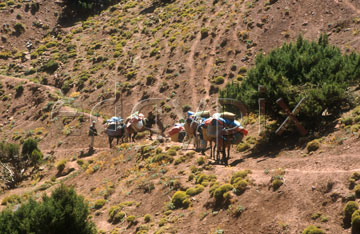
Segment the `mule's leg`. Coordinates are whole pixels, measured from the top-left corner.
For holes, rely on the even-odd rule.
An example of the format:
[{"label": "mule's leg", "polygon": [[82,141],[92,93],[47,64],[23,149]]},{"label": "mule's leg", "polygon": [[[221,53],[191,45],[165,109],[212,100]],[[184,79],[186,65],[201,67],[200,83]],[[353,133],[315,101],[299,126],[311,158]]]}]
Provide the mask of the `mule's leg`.
[{"label": "mule's leg", "polygon": [[109,136],[108,138],[109,142],[110,148],[112,148],[112,142],[113,138]]},{"label": "mule's leg", "polygon": [[117,146],[119,143],[119,138],[121,137],[117,137]]},{"label": "mule's leg", "polygon": [[148,131],[150,132],[149,139],[152,140],[152,135],[153,133],[151,129]]},{"label": "mule's leg", "polygon": [[132,142],[135,142],[135,138],[137,134],[137,132],[134,132],[132,138],[131,136]]}]

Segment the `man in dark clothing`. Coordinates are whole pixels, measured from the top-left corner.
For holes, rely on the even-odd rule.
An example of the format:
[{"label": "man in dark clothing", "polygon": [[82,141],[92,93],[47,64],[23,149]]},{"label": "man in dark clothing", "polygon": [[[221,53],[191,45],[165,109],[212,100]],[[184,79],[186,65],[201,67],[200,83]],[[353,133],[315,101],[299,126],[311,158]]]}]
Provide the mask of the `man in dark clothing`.
[{"label": "man in dark clothing", "polygon": [[95,121],[93,121],[92,124],[89,129],[89,136],[91,137],[90,142],[89,148],[89,152],[91,152],[95,149],[93,149],[94,145],[94,137],[97,136],[97,130],[95,126]]}]

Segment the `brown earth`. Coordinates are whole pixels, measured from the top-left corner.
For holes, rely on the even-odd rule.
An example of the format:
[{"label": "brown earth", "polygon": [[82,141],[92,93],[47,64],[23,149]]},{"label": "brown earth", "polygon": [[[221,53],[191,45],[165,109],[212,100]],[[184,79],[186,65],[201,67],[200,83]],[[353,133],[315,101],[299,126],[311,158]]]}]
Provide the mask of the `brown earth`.
[{"label": "brown earth", "polygon": [[[140,146],[152,143],[147,140],[140,140],[126,151],[123,146],[116,149],[108,149],[107,139],[103,132],[103,120],[115,114],[127,116],[138,101],[148,98],[159,98],[153,104],[172,107],[168,112],[163,107],[165,124],[171,125],[183,116],[182,107],[189,104],[194,111],[202,100],[213,111],[216,107],[217,89],[225,85],[213,83],[213,77],[224,76],[225,82],[236,80],[241,67],[249,68],[253,65],[256,54],[268,52],[284,43],[295,41],[300,32],[306,39],[316,40],[322,32],[328,34],[330,42],[345,52],[360,51],[359,29],[360,2],[347,0],[301,1],[277,1],[268,7],[264,0],[246,1],[219,1],[216,5],[211,1],[176,1],[166,6],[157,7],[154,12],[146,13],[151,1],[140,2],[136,7],[126,9],[125,3],[119,3],[83,22],[74,22],[73,26],[64,27],[58,24],[57,20],[62,8],[61,4],[50,1],[38,1],[40,5],[38,12],[25,11],[25,4],[15,1],[15,5],[3,7],[0,12],[0,33],[6,40],[0,41],[0,53],[7,52],[11,54],[7,59],[0,59],[0,82],[3,87],[0,91],[0,139],[18,143],[29,136],[38,138],[40,148],[46,157],[52,159],[42,168],[40,181],[35,175],[15,189],[3,191],[0,199],[13,194],[50,192],[54,185],[43,187],[57,172],[55,165],[61,159],[67,159],[67,168],[74,168],[73,173],[56,179],[72,186],[93,205],[96,200],[103,197],[108,183],[113,184],[115,188],[104,207],[97,211],[92,209],[93,218],[98,228],[109,233],[117,228],[117,233],[136,233],[136,228],[144,223],[143,216],[150,213],[153,219],[147,226],[152,234],[164,228],[164,233],[215,233],[222,229],[227,233],[299,233],[310,224],[318,225],[328,233],[351,233],[342,227],[342,214],[347,196],[353,192],[349,187],[349,178],[353,172],[360,172],[360,166],[357,159],[360,148],[358,136],[338,126],[322,139],[321,149],[309,155],[303,143],[295,147],[281,148],[275,145],[257,153],[250,151],[239,153],[233,149],[229,167],[218,165],[207,159],[204,166],[197,166],[206,174],[215,174],[220,183],[228,182],[235,171],[249,169],[251,183],[247,191],[239,196],[232,194],[231,207],[219,209],[213,207],[208,185],[200,195],[192,196],[192,205],[187,209],[177,209],[166,215],[163,208],[177,189],[173,188],[170,181],[178,180],[182,189],[194,186],[194,181],[188,181],[191,166],[196,164],[200,154],[179,165],[154,165],[147,168],[145,163],[137,159]],[[124,208],[128,215],[135,215],[139,223],[130,227],[126,221],[115,225],[108,222],[109,207],[125,201],[135,201],[134,205]],[[80,158],[81,151],[86,153],[89,141],[87,134],[90,119],[96,119],[100,135],[95,142],[95,154],[89,157]],[[274,192],[269,181],[279,167],[285,170],[284,184]],[[60,65],[53,74],[39,70],[51,58]],[[26,31],[19,35],[12,35],[13,27],[17,21],[23,23]],[[250,135],[258,138],[256,122],[246,126],[250,131]],[[245,211],[237,218],[231,211],[239,206],[245,207]],[[144,193],[143,185],[149,182],[154,183],[154,190]],[[312,219],[312,215],[318,211],[328,220]],[[66,93],[60,91],[67,80],[72,80]],[[17,97],[15,89],[21,84],[24,88],[23,93]],[[25,45],[28,40],[32,40],[33,48],[28,52]],[[88,77],[81,86],[81,75],[88,71]],[[160,145],[163,149],[177,144],[167,142]],[[83,169],[77,160],[82,160],[89,167]],[[159,224],[162,218],[166,218],[166,223],[162,228]],[[202,36],[202,29],[208,29],[208,36]],[[114,89],[116,81],[120,83],[116,95]],[[189,151],[179,151],[175,159]],[[119,46],[121,51],[120,56],[114,57]],[[31,58],[30,54],[37,52],[37,57]],[[131,77],[131,72],[136,72],[135,77]],[[99,114],[98,118],[90,115]]]}]

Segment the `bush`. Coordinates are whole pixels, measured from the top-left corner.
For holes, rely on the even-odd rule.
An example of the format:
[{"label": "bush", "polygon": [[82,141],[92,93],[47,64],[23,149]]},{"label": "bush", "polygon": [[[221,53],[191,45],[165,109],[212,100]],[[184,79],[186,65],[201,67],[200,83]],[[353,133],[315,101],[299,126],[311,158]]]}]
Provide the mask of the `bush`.
[{"label": "bush", "polygon": [[186,194],[190,196],[194,196],[200,193],[204,190],[204,186],[200,185],[196,185],[195,187],[190,188],[186,190]]},{"label": "bush", "polygon": [[234,174],[233,175],[231,178],[230,183],[233,184],[234,184],[241,180],[246,178],[249,173],[251,173],[251,171],[247,170],[243,170],[239,171]]},{"label": "bush", "polygon": [[157,162],[161,164],[172,163],[174,160],[174,158],[164,153],[159,153],[161,154],[157,154],[152,158],[152,162],[154,163]]},{"label": "bush", "polygon": [[190,204],[190,202],[186,193],[187,192],[181,191],[177,191],[172,197],[171,203],[176,207],[174,208],[182,208],[180,207],[187,208]]},{"label": "bush", "polygon": [[315,151],[319,149],[321,144],[319,140],[317,139],[314,140],[307,143],[306,148],[308,152],[309,153]]},{"label": "bush", "polygon": [[359,198],[360,196],[360,184],[359,184],[355,186],[355,189],[354,187],[356,197]]},{"label": "bush", "polygon": [[23,144],[21,154],[20,151],[20,145],[3,142],[0,142],[0,163],[1,161],[0,168],[2,172],[0,174],[0,178],[8,188],[13,188],[26,177],[25,174],[27,169],[32,168],[32,173],[35,173],[42,158],[42,152],[37,148],[37,144],[36,140],[29,138]]},{"label": "bush", "polygon": [[324,234],[326,233],[319,228],[313,225],[311,225],[307,227],[307,229],[306,227],[302,233],[303,234]]},{"label": "bush", "polygon": [[279,179],[274,179],[272,182],[272,186],[274,191],[275,191],[280,188],[283,184],[283,180]]},{"label": "bush", "polygon": [[14,212],[10,210],[5,210],[0,213],[0,233],[50,233],[59,234],[63,233],[76,234],[91,234],[96,233],[95,225],[88,218],[89,212],[87,204],[84,201],[83,197],[77,195],[74,189],[62,185],[53,191],[50,197],[45,194],[42,198],[42,202],[38,202],[31,199],[22,205]]},{"label": "bush", "polygon": [[204,164],[205,162],[204,156],[203,158],[201,155],[201,157],[197,159],[197,163],[199,166]]},{"label": "bush", "polygon": [[134,223],[136,219],[137,218],[133,215],[129,216],[128,216],[126,220],[128,223]]},{"label": "bush", "polygon": [[359,209],[359,204],[354,201],[350,201],[346,203],[344,210],[344,225],[345,227],[349,227],[351,223],[351,219],[354,212]]},{"label": "bush", "polygon": [[[319,37],[318,42],[311,42],[304,40],[300,35],[295,43],[285,44],[281,47],[274,50],[265,56],[261,54],[258,55],[255,62],[255,67],[249,70],[246,78],[241,84],[237,83],[229,83],[220,93],[220,97],[225,98],[233,98],[241,101],[247,106],[249,111],[256,111],[258,108],[258,98],[263,96],[271,107],[267,113],[272,119],[276,120],[279,126],[284,120],[280,107],[275,101],[282,97],[287,105],[292,109],[304,96],[306,98],[297,117],[306,127],[317,127],[320,120],[324,120],[322,113],[326,110],[335,117],[339,115],[343,109],[352,104],[351,99],[346,90],[348,86],[360,79],[360,55],[353,53],[346,55],[342,55],[340,49],[328,44],[328,37],[324,34]],[[267,90],[265,94],[258,93],[258,85],[263,85]],[[229,107],[229,111],[235,110]]]},{"label": "bush", "polygon": [[109,211],[109,222],[113,223],[114,224],[118,223],[119,222],[126,216],[125,212],[121,211],[122,207],[120,206],[112,206]]},{"label": "bush", "polygon": [[4,197],[1,203],[1,205],[17,204],[21,202],[21,198],[16,194],[14,194]]},{"label": "bush", "polygon": [[35,149],[31,154],[29,158],[32,165],[36,165],[42,160],[43,156],[43,155],[39,150]]},{"label": "bush", "polygon": [[203,174],[199,174],[196,178],[196,182],[194,183],[199,184],[201,184],[205,182],[208,182],[208,178],[207,175]]},{"label": "bush", "polygon": [[22,34],[25,30],[25,26],[21,23],[17,23],[14,25],[15,33],[18,35]]},{"label": "bush", "polygon": [[16,98],[21,96],[24,90],[24,87],[22,85],[18,85],[18,87],[17,85],[15,89],[16,91],[16,95],[15,96]]},{"label": "bush", "polygon": [[37,141],[35,139],[29,138],[28,139],[24,141],[22,148],[22,155],[31,155],[34,150],[39,150],[37,145]]},{"label": "bush", "polygon": [[243,143],[239,143],[236,147],[236,151],[239,152],[243,152],[249,149],[250,149],[250,145],[247,143],[241,142]]},{"label": "bush", "polygon": [[223,76],[219,76],[214,79],[214,83],[220,85],[218,84],[223,84],[225,79],[224,78]]},{"label": "bush", "polygon": [[351,117],[346,117],[348,118],[343,118],[341,119],[341,123],[345,125],[346,126],[352,125],[353,123],[353,118]]},{"label": "bush", "polygon": [[66,20],[66,17],[70,17],[70,16],[74,18],[80,17],[84,19],[88,16],[95,13],[99,12],[104,9],[111,5],[113,3],[118,2],[114,0],[104,0],[100,1],[94,0],[64,0],[65,8],[62,13],[60,20]]},{"label": "bush", "polygon": [[50,74],[52,74],[58,69],[59,65],[55,60],[51,59],[43,65],[40,69],[42,71],[46,72]]},{"label": "bush", "polygon": [[144,221],[147,223],[151,221],[151,219],[152,219],[150,214],[146,214],[144,217]]},{"label": "bush", "polygon": [[201,39],[202,39],[206,38],[209,34],[209,28],[202,28],[201,31]]},{"label": "bush", "polygon": [[233,192],[237,195],[240,195],[244,193],[246,191],[248,184],[248,182],[246,180],[242,179],[238,180],[237,181],[234,185],[233,184],[234,188],[235,191]]},{"label": "bush", "polygon": [[191,106],[187,105],[184,105],[182,108],[183,113],[184,112],[188,112],[187,111],[191,110]]},{"label": "bush", "polygon": [[68,161],[64,160],[60,160],[57,164],[56,167],[58,171],[58,173],[60,173],[65,169],[66,163]]},{"label": "bush", "polygon": [[229,193],[227,193],[233,189],[233,186],[230,184],[224,184],[215,189],[215,190],[212,195],[215,199],[217,204],[219,204],[227,200],[228,200],[229,196]]},{"label": "bush", "polygon": [[106,204],[106,200],[104,199],[100,199],[96,200],[96,201],[94,205],[95,210],[96,209],[100,209],[101,208]]},{"label": "bush", "polygon": [[360,233],[360,210],[356,210],[352,215],[351,221],[352,233]]}]

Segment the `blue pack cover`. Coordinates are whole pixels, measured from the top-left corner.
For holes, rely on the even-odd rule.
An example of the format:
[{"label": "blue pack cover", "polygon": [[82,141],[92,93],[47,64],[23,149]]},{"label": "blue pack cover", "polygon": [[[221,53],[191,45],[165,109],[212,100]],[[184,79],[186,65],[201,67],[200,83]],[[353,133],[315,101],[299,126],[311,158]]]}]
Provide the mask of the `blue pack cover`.
[{"label": "blue pack cover", "polygon": [[233,127],[238,127],[242,125],[238,122],[239,121],[227,119],[219,117],[218,117],[211,122],[212,125],[216,125],[217,123],[216,119],[217,120],[220,121],[225,125],[232,128]]},{"label": "blue pack cover", "polygon": [[188,118],[189,117],[195,114],[194,112],[190,111],[188,111],[187,114]]},{"label": "blue pack cover", "polygon": [[107,123],[112,122],[121,122],[124,120],[120,117],[117,117],[116,116],[112,117],[111,119],[109,119],[106,121]]}]

